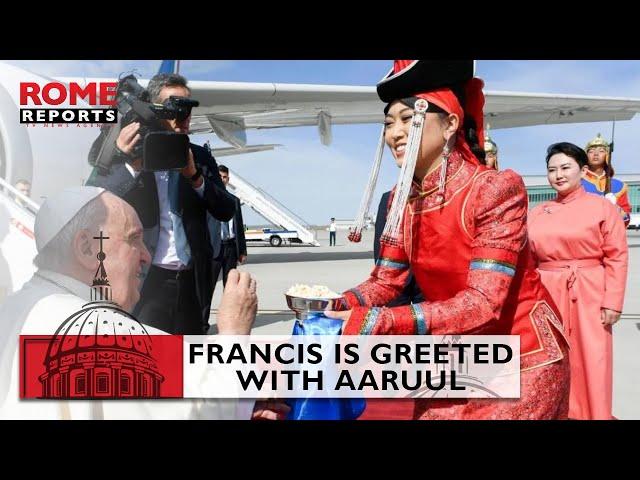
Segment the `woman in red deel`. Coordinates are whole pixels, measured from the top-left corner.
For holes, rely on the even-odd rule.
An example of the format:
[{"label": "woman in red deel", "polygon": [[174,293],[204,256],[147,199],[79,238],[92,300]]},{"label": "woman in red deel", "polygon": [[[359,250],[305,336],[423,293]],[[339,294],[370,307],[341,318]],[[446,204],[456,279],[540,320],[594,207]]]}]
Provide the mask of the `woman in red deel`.
[{"label": "woman in red deel", "polygon": [[[483,81],[473,77],[473,61],[448,61],[396,60],[392,72],[377,85],[379,97],[387,104],[383,138],[401,169],[382,237],[380,258],[367,281],[344,293],[345,311],[327,312],[327,316],[344,319],[343,334],[375,335],[393,334],[416,335],[422,334],[443,335],[454,334],[519,335],[521,344],[521,397],[517,399],[419,399],[415,401],[414,419],[559,419],[568,417],[569,367],[567,344],[556,309],[536,270],[527,240],[527,194],[521,177],[511,170],[497,171],[481,164],[479,157],[483,151]],[[382,307],[402,292],[411,269],[426,300],[421,303],[389,308]]]}]

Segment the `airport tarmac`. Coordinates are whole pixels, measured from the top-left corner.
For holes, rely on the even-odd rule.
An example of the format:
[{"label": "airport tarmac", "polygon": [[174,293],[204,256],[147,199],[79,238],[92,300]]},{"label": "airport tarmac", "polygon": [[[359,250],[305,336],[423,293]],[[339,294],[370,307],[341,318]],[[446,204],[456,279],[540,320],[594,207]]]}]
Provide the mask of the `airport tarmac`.
[{"label": "airport tarmac", "polygon": [[[288,246],[274,247],[248,244],[248,262],[240,268],[249,272],[257,279],[258,285],[259,310],[254,329],[255,334],[285,334],[291,332],[295,318],[293,313],[287,307],[284,294],[292,284],[299,283],[326,285],[335,291],[341,292],[358,284],[367,278],[373,266],[372,253],[373,231],[365,231],[362,242],[355,244],[347,241],[347,231],[337,231],[337,246],[329,247],[327,230],[318,230],[316,235],[321,247],[303,246]],[[640,345],[640,298],[638,294],[640,283],[640,232],[628,230],[629,257],[629,270],[623,316],[613,328],[614,336],[614,374],[613,415],[621,419],[640,419],[640,356],[637,352]],[[214,307],[219,304],[223,285],[219,280],[212,303]],[[215,308],[211,315],[212,333],[215,332]]]}]

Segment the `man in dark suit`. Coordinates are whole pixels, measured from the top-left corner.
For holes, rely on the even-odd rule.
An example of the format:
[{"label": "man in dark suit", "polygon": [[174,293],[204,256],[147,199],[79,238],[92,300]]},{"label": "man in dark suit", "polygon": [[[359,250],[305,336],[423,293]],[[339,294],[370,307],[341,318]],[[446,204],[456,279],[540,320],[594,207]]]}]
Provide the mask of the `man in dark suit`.
[{"label": "man in dark suit", "polygon": [[[142,172],[142,158],[131,158],[140,139],[140,123],[134,122],[122,128],[116,142],[116,158],[108,172],[95,168],[86,184],[102,187],[116,194],[132,205],[143,223],[145,244],[152,257],[152,265],[144,274],[140,300],[133,313],[139,321],[173,334],[203,334],[207,331],[213,287],[211,265],[213,256],[208,234],[207,213],[223,221],[231,219],[235,211],[235,201],[226,191],[218,174],[216,160],[200,145],[190,144],[188,165],[180,171]],[[151,79],[147,88],[152,103],[162,103],[171,96],[190,97],[190,90],[184,77],[176,74],[158,74]],[[161,121],[166,129],[179,133],[189,133],[190,113],[188,117]]]},{"label": "man in dark suit", "polygon": [[[221,270],[223,274],[223,286],[226,284],[229,271],[237,267],[238,264],[243,264],[247,258],[247,249],[246,245],[243,220],[240,201],[237,197],[229,193],[233,197],[235,204],[235,216],[228,222],[217,220],[208,215],[209,232],[213,250],[213,260],[212,267],[214,288]],[[229,182],[229,170],[226,166],[221,164],[218,169],[222,182],[226,187]]]},{"label": "man in dark suit", "polygon": [[[382,196],[378,208],[375,226],[374,253],[374,261],[377,262],[380,257],[380,239],[385,226],[388,209],[390,205],[389,198],[391,192],[385,192]],[[417,284],[414,275],[410,274],[402,294],[397,298],[393,300],[385,306],[390,307],[422,302],[424,298]]]}]

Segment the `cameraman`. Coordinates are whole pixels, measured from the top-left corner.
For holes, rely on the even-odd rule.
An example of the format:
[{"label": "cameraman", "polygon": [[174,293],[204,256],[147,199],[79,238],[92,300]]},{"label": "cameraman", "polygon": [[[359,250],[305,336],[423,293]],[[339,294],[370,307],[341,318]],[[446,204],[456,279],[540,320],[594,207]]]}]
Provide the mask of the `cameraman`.
[{"label": "cameraman", "polygon": [[[227,193],[218,173],[217,161],[202,147],[191,142],[187,166],[180,170],[150,172],[142,170],[142,158],[132,158],[132,152],[140,152],[139,143],[143,140],[139,132],[141,126],[139,122],[134,122],[122,128],[117,138],[115,156],[125,161],[114,161],[109,170],[95,168],[86,184],[107,189],[124,199],[134,207],[144,226],[144,242],[152,257],[152,263],[143,281],[140,300],[132,313],[140,322],[174,334],[204,334],[209,326],[209,316],[213,286],[211,269],[212,253],[207,231],[207,212],[220,221],[229,221],[235,213],[235,201]],[[152,103],[162,104],[172,96],[189,98],[191,93],[185,78],[176,74],[157,74],[150,80],[147,89]],[[189,109],[188,116],[183,115],[171,120],[158,120],[167,131],[188,134],[191,114]]]}]

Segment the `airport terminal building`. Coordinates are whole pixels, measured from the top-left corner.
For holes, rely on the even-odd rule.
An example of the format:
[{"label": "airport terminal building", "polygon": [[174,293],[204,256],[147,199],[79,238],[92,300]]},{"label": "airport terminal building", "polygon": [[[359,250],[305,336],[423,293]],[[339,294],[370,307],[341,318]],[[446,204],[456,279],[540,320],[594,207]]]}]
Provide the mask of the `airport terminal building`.
[{"label": "airport terminal building", "polygon": [[[546,175],[529,175],[523,177],[528,194],[529,204],[530,209],[541,203],[556,197],[556,193],[549,185]],[[640,174],[616,174],[615,177],[627,184],[629,201],[632,206],[632,213],[640,213]]]}]

